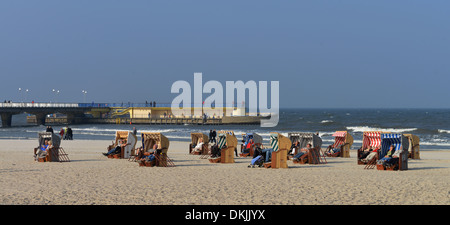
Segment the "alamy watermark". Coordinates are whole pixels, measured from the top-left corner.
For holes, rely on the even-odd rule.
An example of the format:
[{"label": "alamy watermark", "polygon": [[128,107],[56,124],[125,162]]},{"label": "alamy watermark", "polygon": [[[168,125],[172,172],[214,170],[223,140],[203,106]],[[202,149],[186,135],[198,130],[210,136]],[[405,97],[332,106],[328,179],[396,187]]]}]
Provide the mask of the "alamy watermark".
[{"label": "alamy watermark", "polygon": [[[225,92],[225,103],[224,100],[224,89],[222,85],[219,81],[213,80],[208,81],[203,84],[202,73],[194,73],[194,86],[192,91],[190,84],[187,81],[181,80],[176,81],[172,84],[171,93],[180,94],[174,98],[171,105],[171,111],[174,116],[191,116],[202,117],[205,112],[215,115],[244,115],[247,104],[248,106],[248,116],[264,115],[271,116],[267,119],[261,119],[261,127],[273,127],[278,124],[279,116],[279,81],[270,81],[270,109],[268,106],[268,81],[258,81],[258,83],[252,80],[246,82],[240,81],[226,81]],[[248,104],[246,103],[246,90],[248,90]],[[205,99],[203,99],[203,94],[211,94]]]}]

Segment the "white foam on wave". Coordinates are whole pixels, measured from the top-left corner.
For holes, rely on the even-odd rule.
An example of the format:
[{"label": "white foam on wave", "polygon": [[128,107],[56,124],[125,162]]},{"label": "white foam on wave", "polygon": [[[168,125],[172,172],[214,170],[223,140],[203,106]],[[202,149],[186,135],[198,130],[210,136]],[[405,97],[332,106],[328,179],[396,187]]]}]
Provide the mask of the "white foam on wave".
[{"label": "white foam on wave", "polygon": [[425,142],[422,141],[421,143],[420,141],[420,145],[424,145],[439,146],[450,146],[450,143],[445,143],[429,142],[425,141]]},{"label": "white foam on wave", "polygon": [[326,123],[332,123],[335,121],[331,120],[323,120],[319,123],[323,123],[321,124]]},{"label": "white foam on wave", "polygon": [[413,131],[418,129],[416,128],[376,128],[365,126],[357,126],[355,127],[345,127],[349,130],[351,130],[354,132],[362,132],[360,133],[367,131],[375,131],[388,132],[397,133],[408,132]]},{"label": "white foam on wave", "polygon": [[[100,128],[102,129],[94,127],[90,128],[73,128],[71,129],[75,132],[110,132],[114,133],[117,131],[130,131],[132,130],[118,129],[114,129]],[[138,130],[138,132],[158,132],[162,133],[167,132],[177,132],[177,130],[173,129],[150,129],[148,130]]]},{"label": "white foam on wave", "polygon": [[443,133],[450,133],[450,130],[438,129],[438,132]]}]

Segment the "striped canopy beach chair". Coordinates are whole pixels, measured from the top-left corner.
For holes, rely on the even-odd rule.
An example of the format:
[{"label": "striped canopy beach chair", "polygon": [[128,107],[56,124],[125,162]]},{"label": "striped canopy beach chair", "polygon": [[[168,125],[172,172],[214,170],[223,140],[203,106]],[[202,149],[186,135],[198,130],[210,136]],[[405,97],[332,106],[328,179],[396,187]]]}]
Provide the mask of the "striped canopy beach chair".
[{"label": "striped canopy beach chair", "polygon": [[215,159],[210,157],[209,161],[213,163],[219,163],[217,162],[226,163],[234,163],[234,157],[233,153],[236,151],[237,145],[237,138],[234,136],[234,132],[230,131],[218,131],[218,136],[217,145],[221,152],[220,158]]},{"label": "striped canopy beach chair", "polygon": [[[362,155],[363,151],[371,147],[372,147],[373,150],[377,150],[378,151],[381,147],[381,134],[384,132],[378,131],[367,131],[363,132],[363,139],[362,146],[361,148],[357,150],[357,159],[358,164],[367,164],[360,160],[360,156]],[[373,160],[379,159],[376,157]]]},{"label": "striped canopy beach chair", "polygon": [[307,160],[305,161],[301,160],[300,163],[304,163],[307,161],[307,162],[311,164],[315,164],[326,163],[326,160],[323,153],[321,149],[322,144],[322,140],[319,135],[313,134],[315,133],[303,132],[292,132],[287,134],[293,145],[297,141],[299,141],[299,149],[296,149],[293,153],[294,157],[297,154],[300,149],[305,148],[306,148],[308,143],[312,145],[312,150],[310,150],[310,154],[306,157],[303,159]]},{"label": "striped canopy beach chair", "polygon": [[404,134],[404,136],[408,139],[409,143],[409,144],[408,153],[409,151],[408,157],[412,159],[420,159],[420,139],[418,136],[411,134]]},{"label": "striped canopy beach chair", "polygon": [[408,155],[409,141],[407,137],[401,134],[382,133],[384,134],[381,134],[381,148],[379,152],[378,150],[378,155],[379,159],[381,159],[386,155],[389,150],[391,145],[395,145],[394,146],[395,151],[401,151],[397,165],[393,165],[392,167],[387,167],[381,164],[377,164],[377,169],[380,170],[407,170],[408,168],[407,159],[408,161]]},{"label": "striped canopy beach chair", "polygon": [[270,135],[270,145],[273,150],[270,166],[266,165],[265,166],[266,168],[270,167],[271,168],[288,168],[287,163],[287,152],[290,148],[292,144],[291,140],[288,138],[277,132],[271,132]]},{"label": "striped canopy beach chair", "polygon": [[241,151],[246,148],[247,143],[252,139],[254,144],[251,147],[249,153],[241,153],[240,156],[242,157],[253,156],[253,155],[255,148],[256,147],[261,145],[263,140],[261,136],[256,133],[244,133],[243,135],[242,133],[244,143],[242,144],[241,145]]},{"label": "striped canopy beach chair", "polygon": [[[350,156],[350,149],[353,144],[353,137],[346,131],[337,131],[331,136],[335,137],[335,141],[332,145],[328,146],[326,155],[330,157],[339,157],[337,156],[349,158]],[[334,149],[339,147],[340,145],[340,151],[336,153],[330,153],[330,150]]]}]

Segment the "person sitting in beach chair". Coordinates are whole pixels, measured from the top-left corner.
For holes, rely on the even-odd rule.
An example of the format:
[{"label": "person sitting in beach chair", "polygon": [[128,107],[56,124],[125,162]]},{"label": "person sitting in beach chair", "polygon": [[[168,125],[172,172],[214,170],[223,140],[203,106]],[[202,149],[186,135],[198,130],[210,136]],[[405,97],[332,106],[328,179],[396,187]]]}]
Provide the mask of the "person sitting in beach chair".
[{"label": "person sitting in beach chair", "polygon": [[338,145],[338,146],[334,148],[333,149],[331,144],[328,148],[328,151],[326,153],[327,155],[331,155],[339,153],[341,151],[342,145]]},{"label": "person sitting in beach chair", "polygon": [[300,149],[300,141],[296,140],[298,141],[296,141],[292,144],[291,148],[288,153],[288,155],[294,155],[294,153]]},{"label": "person sitting in beach chair", "polygon": [[128,143],[123,139],[122,139],[118,140],[118,142],[119,143],[116,147],[111,149],[106,153],[101,153],[105,156],[111,155],[114,154],[120,154],[122,150],[122,147],[124,147],[130,144]]},{"label": "person sitting in beach chair", "polygon": [[158,148],[158,144],[155,144],[153,147],[153,149],[151,149],[146,152],[140,151],[140,155],[141,154],[138,160],[139,160],[143,163],[147,164],[152,163],[154,162],[156,158],[155,153],[158,154],[163,150],[159,149]]},{"label": "person sitting in beach chair", "polygon": [[377,156],[378,152],[378,148],[377,148],[373,150],[371,149],[367,150],[369,151],[367,154],[365,153],[361,156],[360,161],[364,163],[368,163],[373,160]]},{"label": "person sitting in beach chair", "polygon": [[254,154],[254,158],[259,155],[263,155],[262,156],[264,159],[264,163],[271,162],[272,156],[273,150],[274,152],[273,148],[263,148],[265,147],[261,144],[260,148],[258,148],[256,152],[258,153]]},{"label": "person sitting in beach chair", "polygon": [[204,143],[203,142],[203,138],[199,138],[197,145],[192,149],[194,152],[200,152],[202,151],[202,147]]},{"label": "person sitting in beach chair", "polygon": [[265,159],[264,161],[265,163],[270,162],[271,162],[271,161],[273,150],[272,148],[268,148],[266,149],[262,149],[262,153],[265,155]]},{"label": "person sitting in beach chair", "polygon": [[45,158],[48,154],[48,149],[52,148],[52,142],[47,139],[45,139],[44,144],[41,145],[37,151],[35,155],[36,162],[39,158]]},{"label": "person sitting in beach chair", "polygon": [[308,157],[309,151],[311,150],[312,146],[310,143],[308,143],[306,148],[301,149],[300,152],[299,152],[294,156],[292,160],[297,162],[303,159]]},{"label": "person sitting in beach chair", "polygon": [[389,150],[384,157],[377,161],[377,164],[381,164],[385,166],[390,166],[395,165],[398,163],[400,154],[401,154],[403,150],[402,149],[396,150],[395,149],[395,145],[391,145]]},{"label": "person sitting in beach chair", "polygon": [[211,158],[217,158],[221,156],[221,148],[220,150],[217,144],[213,144],[215,145],[211,146]]},{"label": "person sitting in beach chair", "polygon": [[243,153],[245,154],[250,153],[250,151],[252,148],[254,144],[253,139],[250,139],[246,144],[244,143],[245,148],[242,150],[242,154]]},{"label": "person sitting in beach chair", "polygon": [[361,151],[359,157],[358,155],[358,159],[362,160],[363,159],[367,157],[374,149],[374,147],[372,146],[367,146],[369,147]]}]

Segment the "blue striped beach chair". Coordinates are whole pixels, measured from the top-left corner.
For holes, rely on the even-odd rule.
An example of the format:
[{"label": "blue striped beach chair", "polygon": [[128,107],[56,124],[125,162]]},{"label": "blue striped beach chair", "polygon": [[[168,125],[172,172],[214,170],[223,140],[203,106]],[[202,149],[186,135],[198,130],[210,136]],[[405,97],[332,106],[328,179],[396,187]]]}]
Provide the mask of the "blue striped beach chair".
[{"label": "blue striped beach chair", "polygon": [[401,134],[386,133],[382,133],[384,134],[381,134],[381,148],[379,152],[378,153],[378,158],[381,159],[386,155],[389,150],[391,145],[395,145],[394,146],[395,151],[400,151],[399,160],[398,159],[398,164],[388,168],[388,167],[384,166],[381,164],[377,164],[377,169],[380,170],[406,170],[408,169],[408,165],[407,161],[408,159],[408,155],[409,141],[407,137]]}]

